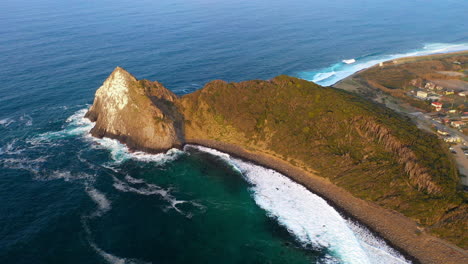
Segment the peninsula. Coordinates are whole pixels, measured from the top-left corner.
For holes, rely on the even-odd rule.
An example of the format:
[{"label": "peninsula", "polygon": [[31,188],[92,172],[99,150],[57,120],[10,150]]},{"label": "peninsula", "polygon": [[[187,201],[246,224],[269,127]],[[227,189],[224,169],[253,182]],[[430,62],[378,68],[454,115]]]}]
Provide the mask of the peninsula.
[{"label": "peninsula", "polygon": [[350,92],[318,85],[304,80],[282,75],[268,81],[256,80],[237,83],[229,83],[218,80],[210,82],[204,88],[179,98],[160,83],[137,79],[122,68],[117,67],[97,91],[94,102],[86,116],[96,124],[91,131],[93,136],[114,138],[128,145],[132,149],[155,153],[162,152],[174,147],[180,148],[187,144],[196,144],[218,149],[276,170],[290,177],[324,198],[341,211],[361,222],[386,239],[394,246],[421,263],[464,263],[468,262],[466,226],[467,206],[463,192],[459,187],[457,168],[447,149],[435,135],[419,129],[411,120],[383,106],[370,101]]}]

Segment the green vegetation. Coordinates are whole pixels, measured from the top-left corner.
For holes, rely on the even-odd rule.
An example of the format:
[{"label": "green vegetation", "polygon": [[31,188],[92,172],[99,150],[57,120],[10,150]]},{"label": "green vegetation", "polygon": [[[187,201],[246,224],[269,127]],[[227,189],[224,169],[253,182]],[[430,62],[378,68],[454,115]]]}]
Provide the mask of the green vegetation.
[{"label": "green vegetation", "polygon": [[[176,103],[185,118],[185,134],[187,138],[220,140],[238,145],[247,149],[273,155],[328,179],[359,197],[376,203],[384,207],[398,211],[414,219],[434,233],[455,243],[464,248],[468,245],[463,230],[467,214],[467,205],[462,191],[458,190],[458,174],[450,155],[437,137],[420,130],[407,119],[390,110],[347,92],[331,88],[325,88],[310,82],[286,76],[279,76],[270,81],[252,81],[237,83],[230,83],[215,81],[208,84],[203,89],[183,97]],[[398,83],[388,82],[389,87],[398,87]]]}]

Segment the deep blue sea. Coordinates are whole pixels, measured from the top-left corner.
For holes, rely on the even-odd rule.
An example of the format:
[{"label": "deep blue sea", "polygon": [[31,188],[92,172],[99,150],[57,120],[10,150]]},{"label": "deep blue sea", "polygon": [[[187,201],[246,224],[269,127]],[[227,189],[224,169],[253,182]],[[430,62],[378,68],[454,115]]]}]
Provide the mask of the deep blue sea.
[{"label": "deep blue sea", "polygon": [[[359,70],[384,60],[411,55],[418,55],[468,49],[468,1],[384,0],[224,0],[132,0],[95,1],[77,0],[1,0],[0,5],[0,263],[381,263],[407,263],[404,257],[360,225],[344,218],[323,200],[280,174],[209,149],[193,146],[157,155],[128,152],[126,147],[113,140],[92,138],[88,133],[93,124],[83,118],[96,90],[116,66],[121,66],[139,78],[157,80],[179,95],[195,91],[211,80],[239,81],[253,79],[268,79],[281,74],[287,74],[329,85]],[[357,60],[350,65],[342,61],[351,59]]]}]

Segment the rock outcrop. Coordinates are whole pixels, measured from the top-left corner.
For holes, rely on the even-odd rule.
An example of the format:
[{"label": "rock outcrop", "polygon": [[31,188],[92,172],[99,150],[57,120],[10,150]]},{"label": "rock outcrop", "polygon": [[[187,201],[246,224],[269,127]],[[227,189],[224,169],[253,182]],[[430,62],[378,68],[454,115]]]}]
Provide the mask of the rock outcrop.
[{"label": "rock outcrop", "polygon": [[97,90],[93,104],[86,115],[90,120],[96,122],[95,126],[91,131],[92,135],[98,137],[107,137],[117,139],[123,143],[127,144],[131,149],[137,149],[149,152],[161,152],[183,144],[183,119],[173,104],[177,97],[160,83],[143,80],[139,81],[133,76],[122,68],[117,67],[98,90]]}]

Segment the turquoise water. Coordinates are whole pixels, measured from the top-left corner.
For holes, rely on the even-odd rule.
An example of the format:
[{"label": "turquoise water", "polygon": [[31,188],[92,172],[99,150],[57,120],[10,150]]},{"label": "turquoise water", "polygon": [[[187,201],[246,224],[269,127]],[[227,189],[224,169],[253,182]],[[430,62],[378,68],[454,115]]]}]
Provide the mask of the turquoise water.
[{"label": "turquoise water", "polygon": [[[267,79],[280,74],[289,74],[328,85],[356,71],[379,61],[404,56],[466,49],[468,45],[466,10],[468,3],[457,1],[430,3],[423,1],[255,1],[98,1],[20,1],[0,2],[0,218],[0,263],[401,263],[406,261],[382,241],[355,223],[342,217],[321,199],[279,174],[211,150],[192,147],[158,155],[128,152],[123,145],[109,139],[95,140],[87,134],[93,125],[83,118],[96,90],[115,66],[121,65],[139,78],[159,80],[179,95],[194,91],[213,79],[236,81],[251,79]],[[342,63],[346,59],[357,59],[353,64]]]}]

